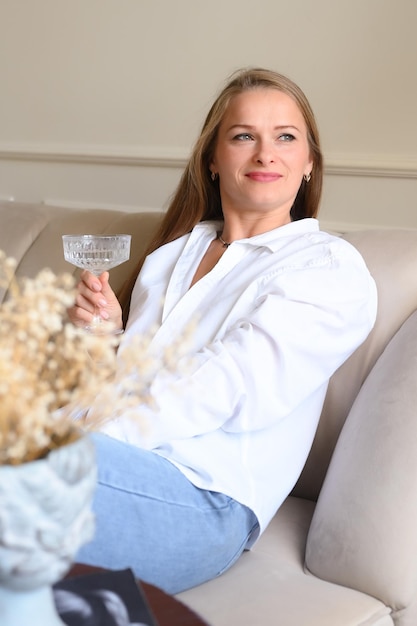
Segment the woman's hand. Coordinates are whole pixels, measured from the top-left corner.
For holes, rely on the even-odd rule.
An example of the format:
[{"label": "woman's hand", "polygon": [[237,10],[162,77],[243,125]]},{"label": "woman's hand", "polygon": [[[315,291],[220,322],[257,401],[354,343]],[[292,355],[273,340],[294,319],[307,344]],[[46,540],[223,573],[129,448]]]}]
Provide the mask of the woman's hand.
[{"label": "woman's hand", "polygon": [[68,309],[68,315],[73,324],[77,326],[84,326],[91,323],[94,315],[99,315],[103,320],[111,322],[115,329],[123,329],[122,314],[122,309],[112,289],[109,284],[109,273],[105,272],[99,277],[85,270],[80,277],[81,279],[77,287],[77,293],[74,306]]}]

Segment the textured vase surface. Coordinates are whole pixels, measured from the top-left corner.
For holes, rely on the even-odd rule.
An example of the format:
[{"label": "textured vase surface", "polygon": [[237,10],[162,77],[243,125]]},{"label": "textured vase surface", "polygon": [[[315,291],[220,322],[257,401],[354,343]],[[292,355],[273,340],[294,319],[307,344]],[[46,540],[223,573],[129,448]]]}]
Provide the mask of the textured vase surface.
[{"label": "textured vase surface", "polygon": [[91,501],[96,482],[96,469],[93,443],[85,436],[80,436],[76,441],[52,451],[43,459],[15,466],[0,466],[0,626],[52,626],[63,624],[56,611],[51,586],[67,573],[79,548],[94,535],[94,520],[91,508]]}]

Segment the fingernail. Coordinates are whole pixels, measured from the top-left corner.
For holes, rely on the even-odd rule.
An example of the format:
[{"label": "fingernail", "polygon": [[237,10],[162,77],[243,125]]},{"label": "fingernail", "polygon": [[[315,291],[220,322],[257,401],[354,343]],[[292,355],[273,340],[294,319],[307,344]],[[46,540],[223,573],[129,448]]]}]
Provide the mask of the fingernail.
[{"label": "fingernail", "polygon": [[101,307],[106,307],[107,305],[107,301],[105,299],[101,299],[98,301],[98,305]]},{"label": "fingernail", "polygon": [[100,313],[101,317],[106,320],[109,319],[109,315],[107,311],[103,310]]}]

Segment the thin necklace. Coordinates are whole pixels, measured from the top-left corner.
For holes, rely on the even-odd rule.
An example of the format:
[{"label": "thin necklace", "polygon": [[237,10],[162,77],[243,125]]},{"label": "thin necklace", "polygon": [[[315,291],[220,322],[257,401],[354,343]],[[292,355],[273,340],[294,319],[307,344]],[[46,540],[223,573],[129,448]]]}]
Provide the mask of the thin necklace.
[{"label": "thin necklace", "polygon": [[219,232],[218,234],[218,238],[223,245],[224,248],[228,248],[231,244],[233,242],[227,242],[223,240],[223,239]]}]

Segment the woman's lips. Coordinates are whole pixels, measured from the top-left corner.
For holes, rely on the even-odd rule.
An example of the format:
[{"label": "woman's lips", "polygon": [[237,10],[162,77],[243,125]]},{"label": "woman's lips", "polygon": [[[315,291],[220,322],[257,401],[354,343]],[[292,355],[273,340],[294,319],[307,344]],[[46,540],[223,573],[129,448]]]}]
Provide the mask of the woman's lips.
[{"label": "woman's lips", "polygon": [[249,173],[245,175],[252,180],[259,182],[273,182],[281,178],[281,175],[277,173],[269,172],[270,173],[264,172],[260,172],[254,171]]}]

